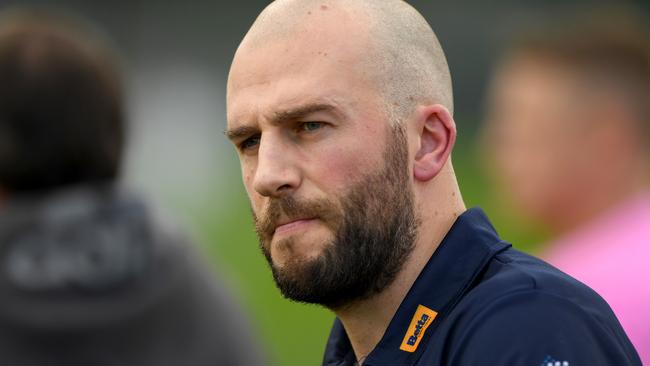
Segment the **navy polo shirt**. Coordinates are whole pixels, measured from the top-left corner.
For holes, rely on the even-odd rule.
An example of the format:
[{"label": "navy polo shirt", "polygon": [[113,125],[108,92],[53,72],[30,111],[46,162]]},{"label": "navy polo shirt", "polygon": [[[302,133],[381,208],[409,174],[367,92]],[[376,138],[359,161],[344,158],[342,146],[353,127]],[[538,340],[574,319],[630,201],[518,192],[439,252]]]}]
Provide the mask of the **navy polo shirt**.
[{"label": "navy polo shirt", "polygon": [[[467,211],[459,217],[426,265],[402,302],[379,343],[363,362],[364,366],[431,365],[464,365],[487,366],[497,365],[548,366],[641,365],[640,359],[607,303],[591,289],[543,261],[518,251],[500,239],[482,210],[475,208]],[[355,365],[355,357],[342,323],[336,319],[327,344],[323,365],[332,366]]]}]

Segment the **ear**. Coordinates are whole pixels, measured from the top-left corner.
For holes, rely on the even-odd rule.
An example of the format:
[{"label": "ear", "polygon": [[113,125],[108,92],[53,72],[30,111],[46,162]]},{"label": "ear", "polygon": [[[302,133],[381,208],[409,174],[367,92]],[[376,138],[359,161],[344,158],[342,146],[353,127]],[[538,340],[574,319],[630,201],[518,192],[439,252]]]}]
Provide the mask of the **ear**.
[{"label": "ear", "polygon": [[426,182],[437,176],[448,160],[455,143],[456,137],[456,128],[455,123],[451,114],[445,107],[439,104],[419,107],[416,113],[419,142],[419,147],[414,159],[414,177],[417,181]]}]

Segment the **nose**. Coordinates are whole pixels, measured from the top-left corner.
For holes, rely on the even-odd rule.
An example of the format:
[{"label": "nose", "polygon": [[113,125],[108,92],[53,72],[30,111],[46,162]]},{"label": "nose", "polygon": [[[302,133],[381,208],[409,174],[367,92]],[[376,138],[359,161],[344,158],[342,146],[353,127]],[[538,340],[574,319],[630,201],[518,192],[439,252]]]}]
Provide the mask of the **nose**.
[{"label": "nose", "polygon": [[257,165],[254,177],[253,186],[255,190],[261,195],[267,197],[278,197],[292,193],[300,185],[301,179],[300,171],[292,156],[291,148],[282,143],[281,139],[266,135],[260,142],[257,159]]}]

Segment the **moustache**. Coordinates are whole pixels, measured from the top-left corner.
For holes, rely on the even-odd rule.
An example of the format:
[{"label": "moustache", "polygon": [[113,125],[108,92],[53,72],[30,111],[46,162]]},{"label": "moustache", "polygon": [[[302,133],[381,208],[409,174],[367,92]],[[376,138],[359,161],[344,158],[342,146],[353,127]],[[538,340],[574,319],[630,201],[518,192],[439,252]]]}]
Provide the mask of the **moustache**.
[{"label": "moustache", "polygon": [[291,196],[270,199],[266,207],[259,216],[253,212],[256,231],[259,237],[267,240],[272,237],[281,219],[290,221],[307,218],[317,218],[332,229],[336,229],[343,215],[339,206],[327,199],[315,199],[300,201]]}]

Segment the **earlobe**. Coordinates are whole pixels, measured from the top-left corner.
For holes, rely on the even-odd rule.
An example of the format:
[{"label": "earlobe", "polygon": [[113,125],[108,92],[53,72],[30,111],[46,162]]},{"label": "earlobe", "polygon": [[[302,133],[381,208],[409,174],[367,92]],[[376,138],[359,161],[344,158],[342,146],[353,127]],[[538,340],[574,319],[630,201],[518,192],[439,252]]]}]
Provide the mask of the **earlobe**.
[{"label": "earlobe", "polygon": [[448,160],[454,145],[456,137],[456,128],[453,118],[447,109],[443,105],[435,104],[437,105],[423,106],[418,110],[417,116],[420,121],[421,130],[419,132],[420,145],[414,159],[414,178],[419,181],[424,182],[433,179],[442,169]]}]

